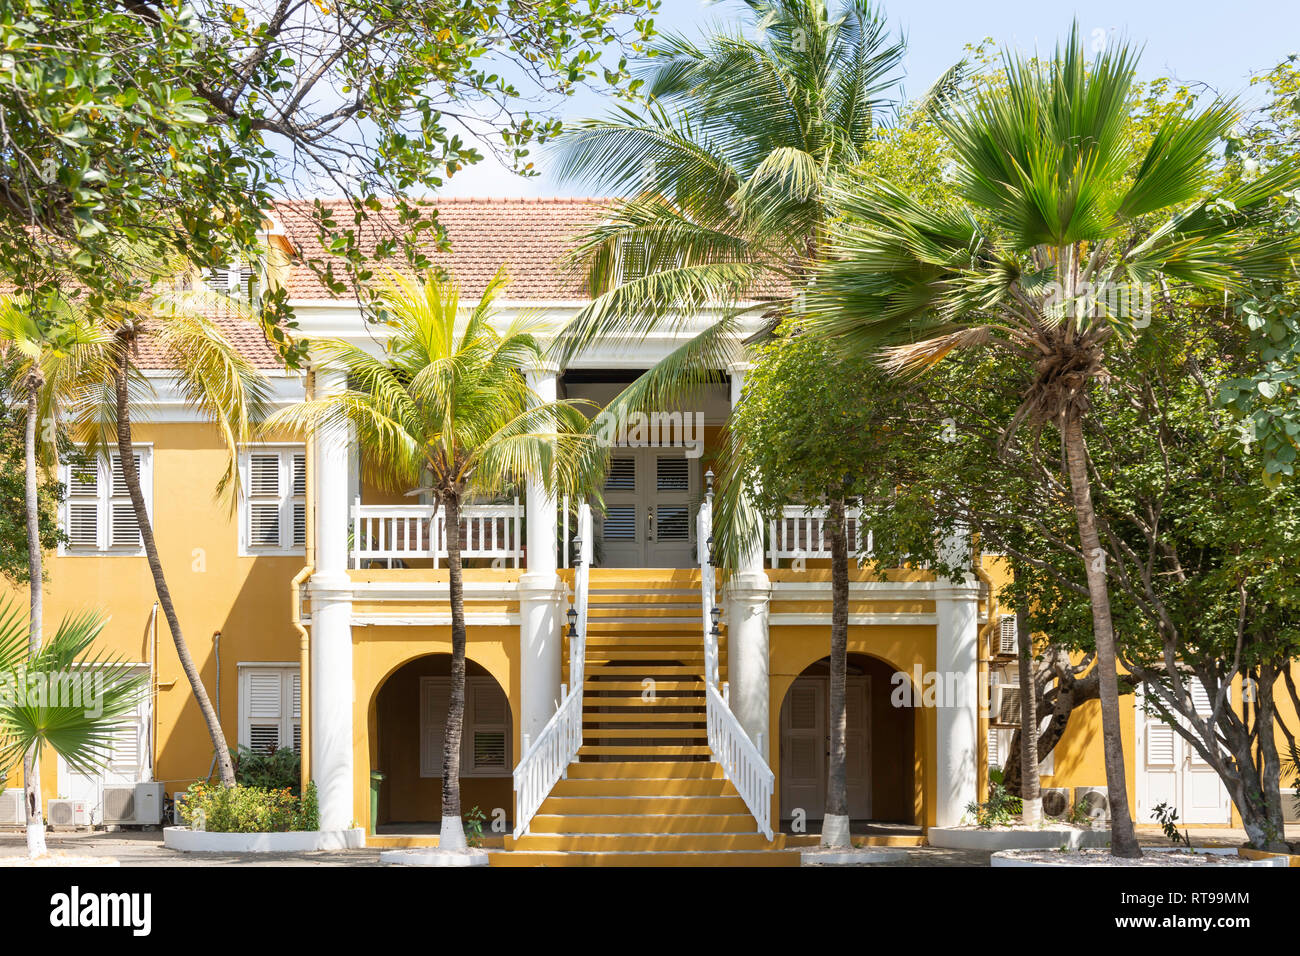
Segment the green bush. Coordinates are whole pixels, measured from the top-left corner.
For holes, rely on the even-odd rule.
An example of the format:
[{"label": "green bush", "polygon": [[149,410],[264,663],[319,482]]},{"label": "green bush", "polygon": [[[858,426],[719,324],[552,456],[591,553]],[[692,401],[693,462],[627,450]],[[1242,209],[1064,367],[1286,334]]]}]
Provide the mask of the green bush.
[{"label": "green bush", "polygon": [[291,748],[281,748],[272,752],[252,750],[241,746],[235,760],[236,782],[243,786],[267,789],[289,789],[295,796],[300,794],[301,759]]},{"label": "green bush", "polygon": [[229,788],[198,782],[186,792],[181,811],[182,819],[193,828],[214,832],[231,832],[248,833],[319,829],[319,809],[315,784],[310,782],[305,796],[300,799],[287,788],[264,788],[239,785]]}]

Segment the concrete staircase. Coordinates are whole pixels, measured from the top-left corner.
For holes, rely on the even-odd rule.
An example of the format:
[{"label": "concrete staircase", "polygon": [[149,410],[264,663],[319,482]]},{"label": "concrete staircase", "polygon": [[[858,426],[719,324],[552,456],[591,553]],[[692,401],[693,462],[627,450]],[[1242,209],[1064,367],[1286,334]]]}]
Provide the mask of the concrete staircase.
[{"label": "concrete staircase", "polygon": [[[799,866],[799,851],[785,849],[782,836],[770,843],[759,831],[743,800],[711,757],[706,735],[702,627],[698,571],[592,570],[590,574],[589,619],[583,695],[583,745],[578,758],[533,818],[529,834],[508,843],[512,852],[493,855],[493,865],[630,866]],[[720,665],[720,680],[726,680],[725,662]]]}]

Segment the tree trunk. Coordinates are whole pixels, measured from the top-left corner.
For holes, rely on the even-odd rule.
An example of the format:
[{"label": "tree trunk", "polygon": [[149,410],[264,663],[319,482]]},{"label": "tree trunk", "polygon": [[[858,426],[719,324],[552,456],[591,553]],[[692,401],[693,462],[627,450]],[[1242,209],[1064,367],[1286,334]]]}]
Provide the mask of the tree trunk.
[{"label": "tree trunk", "polygon": [[[29,572],[29,655],[34,658],[41,649],[43,629],[43,558],[40,539],[38,466],[36,439],[39,411],[39,391],[43,384],[39,368],[34,362],[33,369],[27,376],[27,407],[25,427],[25,501]],[[29,856],[37,857],[46,854],[45,832],[42,807],[39,753],[34,744],[24,756],[23,764],[26,807],[26,837]]]},{"label": "tree trunk", "polygon": [[167,620],[180,662],[207,726],[217,760],[221,784],[226,787],[235,787],[236,781],[229,749],[216,712],[188,649],[164,574],[134,459],[128,389],[128,371],[129,357],[124,343],[117,361],[115,387],[117,445],[123,476],[131,498],[159,603]]},{"label": "tree trunk", "polygon": [[1063,434],[1072,496],[1083,556],[1092,612],[1099,681],[1103,744],[1111,820],[1112,854],[1125,858],[1136,858],[1141,856],[1127,798],[1126,769],[1120,722],[1116,651],[1105,567],[1105,552],[1101,547],[1090,488],[1080,413],[1068,409],[1064,414]]},{"label": "tree trunk", "polygon": [[1038,723],[1035,679],[1032,672],[1033,660],[1031,650],[1032,639],[1029,631],[1027,615],[1023,607],[1018,607],[1016,613],[1019,661],[1018,665],[1021,708],[1020,755],[1022,766],[1025,770],[1020,790],[1022,801],[1022,823],[1027,826],[1038,826],[1042,819],[1042,804],[1040,788],[1040,776],[1037,770],[1040,760],[1038,753]]},{"label": "tree trunk", "polygon": [[[1288,846],[1285,839],[1285,828],[1281,792],[1281,770],[1275,735],[1276,705],[1274,690],[1279,671],[1270,662],[1264,662],[1258,667],[1257,694],[1257,734],[1260,758],[1260,776],[1264,817],[1260,827],[1264,844],[1254,844],[1265,850],[1276,852],[1288,852]],[[1284,662],[1282,666],[1289,666],[1289,662]]]},{"label": "tree trunk", "polygon": [[464,615],[463,586],[460,529],[460,500],[453,494],[448,494],[443,502],[447,540],[447,559],[452,626],[451,684],[447,717],[444,732],[442,771],[442,805],[439,850],[465,850],[467,845],[463,826],[459,780],[465,706],[466,661],[466,629]]},{"label": "tree trunk", "polygon": [[841,499],[831,500],[828,510],[828,523],[831,535],[832,591],[832,612],[829,669],[829,747],[827,801],[823,820],[821,845],[825,847],[851,847],[847,792],[846,699],[847,644],[849,590],[847,541],[845,523],[845,502]]}]

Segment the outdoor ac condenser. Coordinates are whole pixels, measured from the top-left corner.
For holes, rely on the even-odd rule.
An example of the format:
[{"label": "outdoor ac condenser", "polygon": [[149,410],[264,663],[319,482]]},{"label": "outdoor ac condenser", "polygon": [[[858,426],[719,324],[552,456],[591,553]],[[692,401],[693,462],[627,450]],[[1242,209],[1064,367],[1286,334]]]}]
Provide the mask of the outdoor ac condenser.
[{"label": "outdoor ac condenser", "polygon": [[1076,806],[1080,804],[1086,807],[1091,818],[1100,822],[1110,822],[1110,811],[1107,787],[1074,787],[1074,798]]},{"label": "outdoor ac condenser", "polygon": [[161,823],[162,811],[163,784],[157,782],[119,785],[105,785],[103,789],[103,822],[107,825],[122,825],[155,826]]},{"label": "outdoor ac condenser", "polygon": [[47,821],[51,827],[86,827],[90,825],[90,813],[89,808],[85,801],[70,799],[49,799],[47,803]]},{"label": "outdoor ac condenser", "polygon": [[1064,816],[1069,812],[1071,804],[1069,788],[1043,788],[1041,792],[1042,808],[1044,815],[1052,817],[1059,817]]},{"label": "outdoor ac condenser", "polygon": [[0,825],[24,825],[26,821],[25,794],[23,788],[11,788],[0,791]]}]

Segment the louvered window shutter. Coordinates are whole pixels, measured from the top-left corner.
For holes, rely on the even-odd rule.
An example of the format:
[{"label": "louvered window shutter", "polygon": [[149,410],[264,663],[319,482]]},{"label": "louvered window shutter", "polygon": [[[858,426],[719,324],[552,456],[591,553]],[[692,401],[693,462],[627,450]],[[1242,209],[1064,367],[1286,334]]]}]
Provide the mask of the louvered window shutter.
[{"label": "louvered window shutter", "polygon": [[508,700],[492,678],[474,678],[466,683],[471,696],[467,703],[467,712],[473,717],[466,740],[471,746],[469,765],[477,773],[509,770],[508,756],[509,734]]},{"label": "louvered window shutter", "polygon": [[1017,620],[1014,615],[1003,615],[999,623],[999,642],[998,653],[1002,655],[1016,655],[1018,651],[1018,643]]},{"label": "louvered window shutter", "polygon": [[450,683],[448,678],[430,678],[421,678],[420,694],[421,775],[425,777],[442,777],[444,727],[449,703]]},{"label": "louvered window shutter", "polygon": [[[142,543],[139,524],[119,456],[113,455],[111,459],[110,497],[109,512],[110,545],[115,548],[139,548]],[[144,485],[142,456],[134,454],[133,459],[137,476]]]},{"label": "louvered window shutter", "polygon": [[288,449],[250,451],[245,460],[247,496],[245,531],[247,546],[254,550],[301,548],[306,541],[306,515],[305,511],[306,469],[305,454],[300,450]]}]

